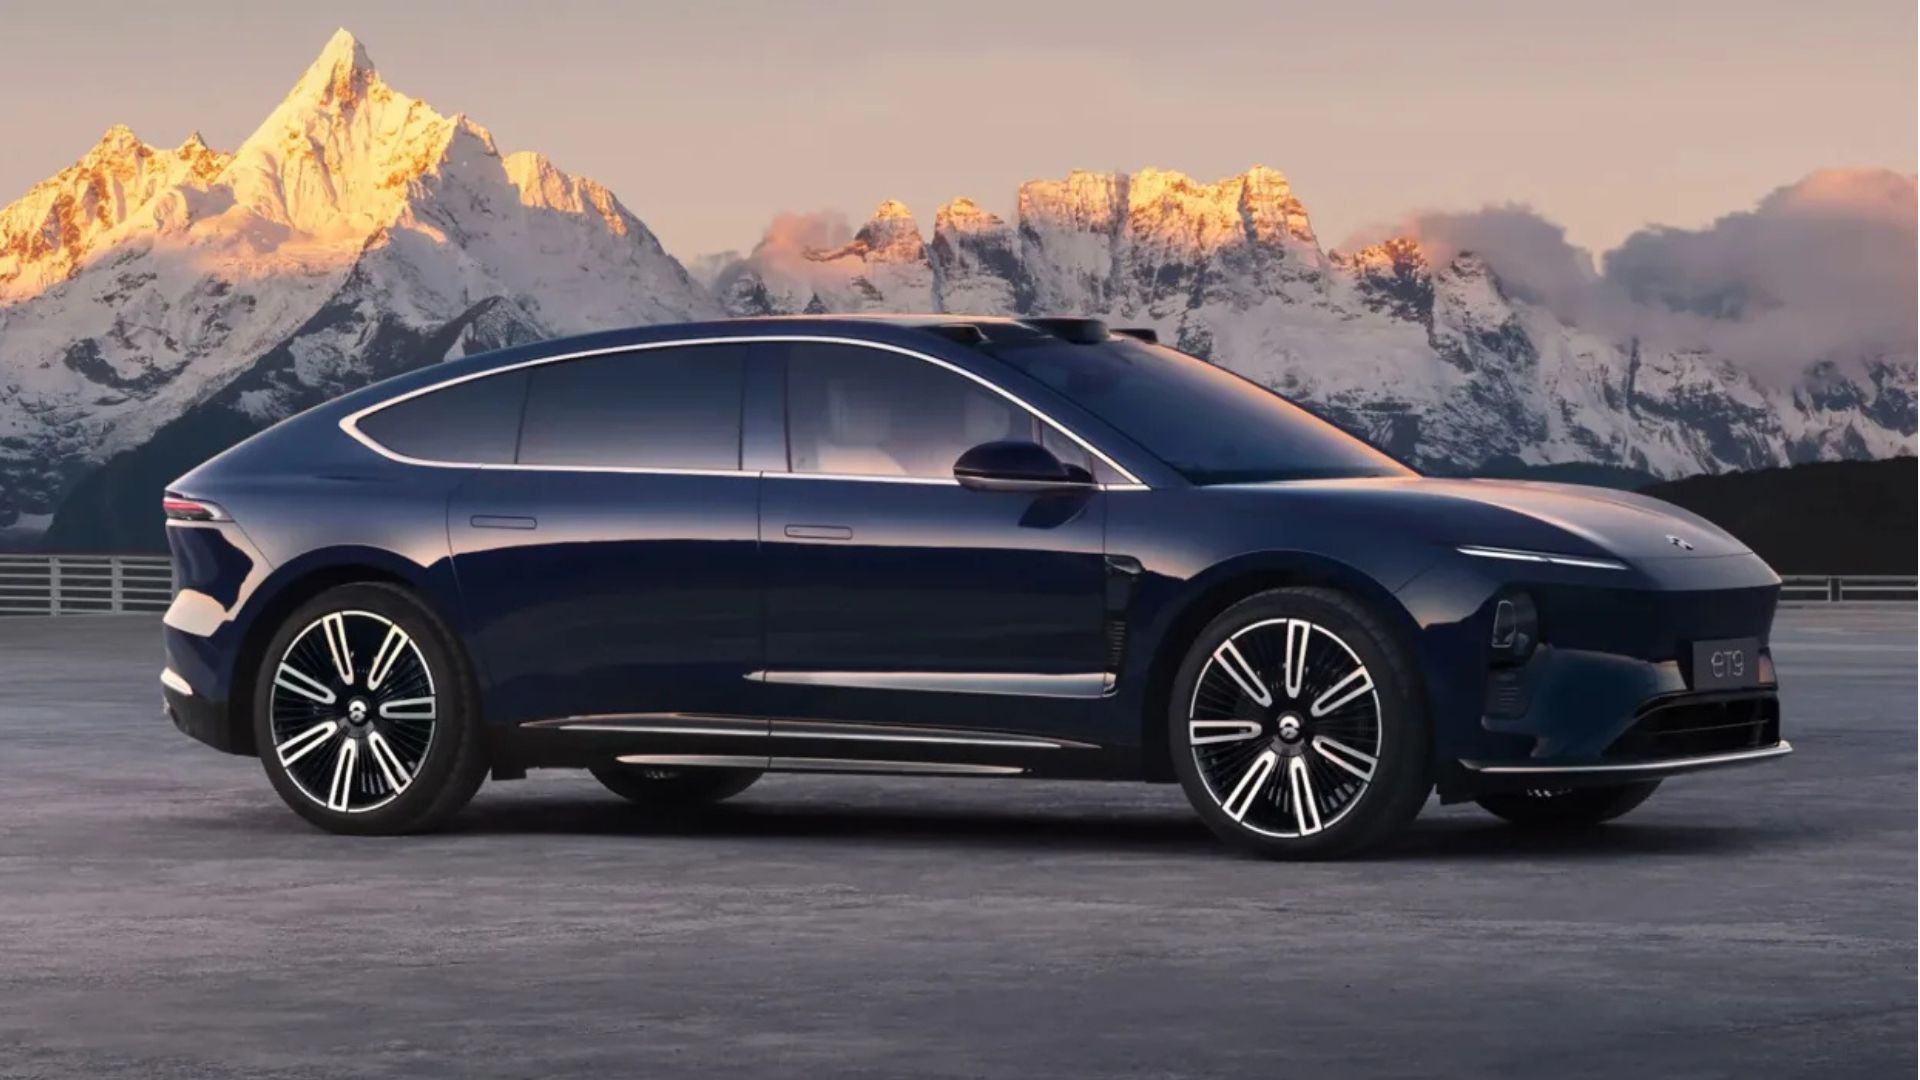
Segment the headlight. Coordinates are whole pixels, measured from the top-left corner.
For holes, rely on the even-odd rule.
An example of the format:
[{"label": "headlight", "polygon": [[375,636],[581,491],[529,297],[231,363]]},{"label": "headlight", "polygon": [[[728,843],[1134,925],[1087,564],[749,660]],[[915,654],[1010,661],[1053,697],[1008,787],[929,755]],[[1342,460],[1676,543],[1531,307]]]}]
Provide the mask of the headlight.
[{"label": "headlight", "polygon": [[1625,570],[1629,568],[1625,562],[1616,559],[1471,545],[1463,545],[1455,549],[1462,554],[1476,557],[1606,570]]}]

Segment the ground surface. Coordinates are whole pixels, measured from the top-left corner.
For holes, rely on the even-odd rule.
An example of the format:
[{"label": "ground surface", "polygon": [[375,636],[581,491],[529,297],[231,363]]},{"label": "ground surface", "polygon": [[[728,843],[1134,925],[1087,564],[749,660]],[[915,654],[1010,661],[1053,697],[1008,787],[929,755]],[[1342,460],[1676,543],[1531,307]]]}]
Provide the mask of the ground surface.
[{"label": "ground surface", "polygon": [[451,835],[357,842],[316,834],[278,804],[256,762],[217,755],[178,735],[157,715],[157,624],[149,619],[0,619],[0,1077],[893,1076],[1913,1076],[1915,1060],[1915,620],[1905,607],[1788,610],[1775,637],[1795,755],[1785,763],[1674,781],[1626,822],[1578,839],[1527,840],[1471,808],[1431,808],[1403,844],[1372,862],[1265,865],[1217,847],[1171,786],[773,777],[700,825],[660,825],[567,773],[487,787]]}]

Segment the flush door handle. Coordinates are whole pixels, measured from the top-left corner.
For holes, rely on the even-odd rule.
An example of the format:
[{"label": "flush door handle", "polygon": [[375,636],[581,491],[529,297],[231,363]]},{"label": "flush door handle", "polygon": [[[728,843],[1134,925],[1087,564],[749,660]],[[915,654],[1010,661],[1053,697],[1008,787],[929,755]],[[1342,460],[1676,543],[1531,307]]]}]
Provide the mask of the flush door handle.
[{"label": "flush door handle", "polygon": [[834,525],[789,524],[785,526],[784,533],[788,538],[844,541],[853,539],[853,530],[849,527]]},{"label": "flush door handle", "polygon": [[530,516],[502,515],[472,515],[470,519],[471,526],[478,529],[537,530],[537,518]]}]

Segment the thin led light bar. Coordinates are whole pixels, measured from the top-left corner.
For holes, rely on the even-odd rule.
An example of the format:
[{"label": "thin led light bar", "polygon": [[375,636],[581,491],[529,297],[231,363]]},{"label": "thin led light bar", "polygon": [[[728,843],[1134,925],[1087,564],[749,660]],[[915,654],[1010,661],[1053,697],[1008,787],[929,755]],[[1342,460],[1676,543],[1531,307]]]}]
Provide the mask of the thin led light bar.
[{"label": "thin led light bar", "polygon": [[1595,569],[1624,570],[1629,568],[1627,564],[1618,560],[1581,556],[1470,545],[1464,545],[1457,548],[1459,552],[1469,556]]}]

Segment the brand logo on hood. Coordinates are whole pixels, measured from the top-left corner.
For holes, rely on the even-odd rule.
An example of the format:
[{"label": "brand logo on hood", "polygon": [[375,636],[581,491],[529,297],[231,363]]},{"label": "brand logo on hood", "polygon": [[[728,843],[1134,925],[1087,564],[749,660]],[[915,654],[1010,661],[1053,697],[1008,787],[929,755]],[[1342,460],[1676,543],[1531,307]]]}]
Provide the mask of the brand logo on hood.
[{"label": "brand logo on hood", "polygon": [[1665,538],[1670,544],[1680,549],[1689,551],[1694,550],[1695,545],[1679,536],[1671,534],[1667,534]]}]

